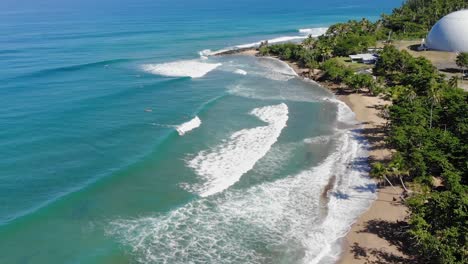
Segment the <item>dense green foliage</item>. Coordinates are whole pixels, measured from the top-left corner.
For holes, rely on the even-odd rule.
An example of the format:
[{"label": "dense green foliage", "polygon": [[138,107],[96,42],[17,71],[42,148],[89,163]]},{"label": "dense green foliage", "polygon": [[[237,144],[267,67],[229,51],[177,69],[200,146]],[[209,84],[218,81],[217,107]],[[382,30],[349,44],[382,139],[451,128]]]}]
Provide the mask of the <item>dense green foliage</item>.
[{"label": "dense green foliage", "polygon": [[[420,255],[430,263],[466,263],[468,259],[468,217],[467,213],[468,201],[468,93],[458,88],[454,88],[438,74],[430,62],[423,58],[415,58],[388,45],[382,52],[379,60],[374,69],[374,74],[385,79],[389,90],[392,94],[393,104],[389,110],[390,124],[388,142],[397,152],[389,167],[394,167],[398,164],[397,173],[407,181],[414,181],[432,191],[417,193],[407,201],[411,211],[410,224],[411,228],[409,234],[414,238],[416,248],[420,250]],[[385,169],[380,163],[373,170],[374,175],[380,176]],[[443,185],[437,188],[433,185],[434,177],[441,177]]]},{"label": "dense green foliage", "polygon": [[327,31],[325,35],[319,37],[315,46],[320,49],[323,46],[331,47],[331,51],[334,56],[345,56],[366,51],[367,49],[376,45],[377,37],[376,33],[377,31],[377,24],[373,23],[366,19],[362,19],[361,21],[356,21],[352,20],[346,23],[339,23],[331,26]]},{"label": "dense green foliage", "polygon": [[344,65],[340,60],[334,58],[328,60],[323,63],[320,68],[323,70],[324,74],[321,78],[337,83],[344,83],[350,88],[359,93],[363,88],[370,92],[373,92],[377,86],[377,82],[373,79],[371,75],[362,73],[356,73],[352,70]]},{"label": "dense green foliage", "polygon": [[320,68],[324,71],[324,75],[323,77],[328,80],[338,83],[342,82],[350,76],[354,74],[354,72],[347,68],[342,62],[338,60],[333,58],[326,61],[322,64]]},{"label": "dense green foliage", "polygon": [[302,45],[291,43],[286,43],[282,44],[278,44],[269,46],[264,46],[260,48],[260,55],[274,55],[284,60],[294,61],[305,67],[313,68],[318,67],[317,56],[312,50],[308,49]]},{"label": "dense green foliage", "polygon": [[468,67],[468,53],[466,52],[462,52],[457,55],[456,62],[457,66],[461,68],[463,73],[465,72],[465,71]]},{"label": "dense green foliage", "polygon": [[[374,69],[375,75],[386,80],[386,90],[390,93],[393,103],[389,110],[389,131],[387,140],[390,147],[397,151],[387,165],[380,163],[374,163],[370,174],[391,183],[391,178],[399,178],[402,183],[411,181],[419,186],[419,190],[406,201],[411,213],[409,221],[410,227],[408,234],[413,241],[413,246],[424,263],[467,263],[468,259],[468,185],[468,93],[446,81],[425,58],[414,58],[404,51],[398,51],[394,46],[385,46]],[[441,180],[442,184],[435,185],[435,179]]]}]

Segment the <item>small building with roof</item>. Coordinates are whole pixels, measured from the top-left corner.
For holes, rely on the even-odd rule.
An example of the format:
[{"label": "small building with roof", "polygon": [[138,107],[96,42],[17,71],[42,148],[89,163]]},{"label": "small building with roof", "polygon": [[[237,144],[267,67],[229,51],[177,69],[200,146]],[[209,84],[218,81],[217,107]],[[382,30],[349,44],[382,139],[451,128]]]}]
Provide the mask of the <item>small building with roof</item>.
[{"label": "small building with roof", "polygon": [[371,64],[375,64],[378,58],[378,55],[371,53],[364,53],[366,54],[361,54],[349,55],[349,57],[353,63],[360,62],[358,63]]}]

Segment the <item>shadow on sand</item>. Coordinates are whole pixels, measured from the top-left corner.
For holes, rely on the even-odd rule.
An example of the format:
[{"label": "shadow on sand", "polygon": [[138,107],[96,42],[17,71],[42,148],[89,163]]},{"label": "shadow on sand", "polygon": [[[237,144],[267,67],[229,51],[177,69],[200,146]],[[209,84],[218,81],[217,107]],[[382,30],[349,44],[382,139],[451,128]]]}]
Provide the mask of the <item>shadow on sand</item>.
[{"label": "shadow on sand", "polygon": [[373,264],[400,264],[413,263],[417,264],[422,263],[417,260],[417,256],[413,255],[414,251],[408,238],[407,232],[408,226],[406,222],[401,221],[393,222],[381,220],[369,220],[363,229],[358,232],[361,233],[367,233],[374,234],[387,241],[392,245],[396,246],[398,250],[406,255],[406,256],[397,255],[384,249],[362,247],[358,243],[354,243],[351,247],[351,252],[356,259],[364,260],[364,263]]}]

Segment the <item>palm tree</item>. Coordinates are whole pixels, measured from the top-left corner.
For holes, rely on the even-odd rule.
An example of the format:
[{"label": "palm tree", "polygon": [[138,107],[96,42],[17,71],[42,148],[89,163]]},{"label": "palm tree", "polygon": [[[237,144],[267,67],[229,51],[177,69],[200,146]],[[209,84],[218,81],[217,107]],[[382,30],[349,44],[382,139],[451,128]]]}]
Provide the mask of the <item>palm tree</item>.
[{"label": "palm tree", "polygon": [[406,193],[410,191],[407,189],[403,179],[404,176],[409,176],[409,172],[404,166],[404,160],[400,153],[396,153],[393,157],[391,163],[390,161],[389,166],[391,169],[390,174],[394,177],[398,177],[402,186]]},{"label": "palm tree", "polygon": [[322,59],[322,61],[323,63],[331,52],[331,48],[329,47],[327,43],[320,42],[319,41],[315,47],[315,49],[319,55]]},{"label": "palm tree", "polygon": [[377,162],[372,165],[372,168],[370,172],[370,175],[375,178],[380,179],[380,180],[385,179],[395,191],[397,191],[396,189],[390,180],[388,179],[387,174],[388,176],[388,171],[386,167],[381,163],[379,162]]},{"label": "palm tree", "polygon": [[456,76],[454,76],[450,78],[449,81],[449,85],[451,88],[455,88],[458,87],[458,77]]},{"label": "palm tree", "polygon": [[409,88],[405,89],[404,93],[404,97],[412,103],[413,103],[414,99],[418,96],[417,95],[413,88]]},{"label": "palm tree", "polygon": [[330,46],[326,44],[326,45],[319,47],[319,51],[322,57],[322,62],[331,57],[333,51],[331,47]]},{"label": "palm tree", "polygon": [[311,49],[315,41],[314,40],[310,34],[303,42],[304,47],[308,48],[306,49]]},{"label": "palm tree", "polygon": [[462,78],[464,77],[465,71],[465,70],[468,66],[468,53],[466,52],[461,52],[463,53],[459,53],[456,58],[456,63],[458,67],[460,67],[462,74]]},{"label": "palm tree", "polygon": [[362,18],[360,22],[361,30],[365,31],[369,31],[370,28],[372,24],[370,21],[364,18]]},{"label": "palm tree", "polygon": [[430,128],[432,128],[433,109],[435,105],[440,103],[441,97],[441,86],[437,84],[433,83],[430,86],[430,88],[428,96],[431,103],[430,116]]}]

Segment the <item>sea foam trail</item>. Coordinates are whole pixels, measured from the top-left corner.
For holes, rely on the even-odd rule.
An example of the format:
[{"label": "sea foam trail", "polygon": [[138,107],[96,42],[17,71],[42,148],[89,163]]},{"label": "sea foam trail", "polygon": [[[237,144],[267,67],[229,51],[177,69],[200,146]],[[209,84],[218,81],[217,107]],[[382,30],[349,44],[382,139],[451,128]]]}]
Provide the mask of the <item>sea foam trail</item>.
[{"label": "sea foam trail", "polygon": [[247,75],[247,72],[245,70],[239,69],[237,69],[233,72],[240,75]]},{"label": "sea foam trail", "polygon": [[328,28],[326,27],[320,27],[318,28],[309,28],[299,29],[299,31],[301,34],[305,34],[305,35],[314,37],[318,37],[325,34],[327,32]]},{"label": "sea foam trail", "polygon": [[174,77],[184,77],[199,78],[204,76],[213,70],[222,65],[221,63],[211,63],[203,62],[196,60],[184,60],[182,61],[178,61],[159,64],[147,64],[142,66],[143,70],[150,73],[154,74],[167,76]]},{"label": "sea foam trail", "polygon": [[[335,136],[335,150],[320,164],[308,170],[271,182],[265,182],[246,189],[229,189],[220,195],[195,200],[179,208],[162,215],[129,220],[115,220],[107,227],[108,234],[115,236],[131,249],[134,257],[139,263],[256,263],[317,263],[326,264],[335,262],[340,250],[340,238],[344,236],[352,223],[370,204],[375,197],[373,182],[365,176],[367,169],[361,160],[366,157],[365,143],[357,140],[353,131],[343,131]],[[336,182],[331,189],[325,215],[321,215],[321,193],[332,177],[336,177]]]},{"label": "sea foam trail", "polygon": [[353,125],[357,124],[355,114],[346,103],[342,101],[335,98],[326,98],[323,100],[333,103],[337,105],[337,120],[340,122]]},{"label": "sea foam trail", "polygon": [[[283,36],[270,39],[268,41],[269,44],[274,44],[287,42],[292,41],[296,41],[305,39],[310,36],[314,37],[318,37],[325,34],[328,28],[324,27],[318,27],[320,28],[315,28],[299,29],[298,31],[301,35],[289,36]],[[220,50],[214,51],[207,49],[199,52],[200,56],[203,57],[217,55],[229,51],[248,48],[252,48],[259,47],[264,40],[260,41],[244,44],[234,46],[225,48]]]},{"label": "sea foam trail", "polygon": [[267,78],[270,79],[280,81],[287,81],[294,78],[298,76],[294,69],[285,62],[275,58],[267,57],[263,57],[265,58],[260,58],[258,59],[260,66],[261,66],[266,69],[266,72],[262,73],[262,76]]},{"label": "sea foam trail", "polygon": [[234,133],[226,140],[219,145],[209,150],[201,151],[192,159],[186,164],[197,173],[204,183],[194,187],[200,196],[204,197],[218,193],[226,189],[238,181],[242,175],[252,169],[257,161],[263,157],[277,140],[288,119],[288,108],[286,104],[282,104],[257,108],[250,112],[268,125],[238,131]]},{"label": "sea foam trail", "polygon": [[187,122],[184,123],[176,127],[176,130],[180,136],[182,136],[188,132],[199,127],[201,125],[201,121],[197,115],[196,117]]},{"label": "sea foam trail", "polygon": [[[300,35],[301,36],[286,36],[269,39],[268,42],[269,44],[273,44],[297,40],[305,39],[308,36],[304,36]],[[246,48],[250,48],[257,47],[261,45],[262,41],[258,41],[260,42],[256,42],[245,44],[235,46],[234,48],[241,49]]]},{"label": "sea foam trail", "polygon": [[319,102],[323,100],[322,98],[313,94],[313,92],[302,90],[284,89],[273,87],[259,88],[252,85],[237,84],[235,85],[229,86],[227,92],[231,95],[248,98],[260,100],[280,100],[284,101],[305,102]]},{"label": "sea foam trail", "polygon": [[[261,100],[278,100],[282,101],[311,102],[319,102],[324,100],[322,96],[317,95],[317,92],[313,89],[301,87],[303,86],[291,85],[286,88],[282,85],[258,86],[247,83],[239,83],[237,84],[228,86],[227,92],[231,95]],[[297,77],[297,73],[286,63],[275,58],[264,57],[255,59],[256,65],[255,69],[249,69],[248,76],[256,76],[276,81],[286,82]]]}]

